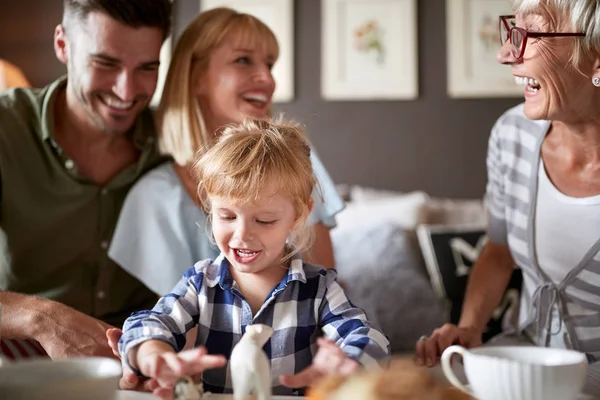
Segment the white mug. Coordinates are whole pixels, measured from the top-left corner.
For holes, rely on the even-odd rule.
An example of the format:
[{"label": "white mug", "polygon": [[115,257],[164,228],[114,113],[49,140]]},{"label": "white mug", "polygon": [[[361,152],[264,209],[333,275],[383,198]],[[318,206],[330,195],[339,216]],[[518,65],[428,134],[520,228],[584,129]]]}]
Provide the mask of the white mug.
[{"label": "white mug", "polygon": [[[481,400],[574,400],[579,396],[587,376],[587,360],[585,354],[572,350],[526,346],[485,346],[468,350],[461,346],[455,345],[447,348],[442,354],[441,363],[444,374],[452,385]],[[469,386],[462,384],[456,376],[451,366],[451,359],[454,354],[460,354],[463,359],[464,369]]]}]

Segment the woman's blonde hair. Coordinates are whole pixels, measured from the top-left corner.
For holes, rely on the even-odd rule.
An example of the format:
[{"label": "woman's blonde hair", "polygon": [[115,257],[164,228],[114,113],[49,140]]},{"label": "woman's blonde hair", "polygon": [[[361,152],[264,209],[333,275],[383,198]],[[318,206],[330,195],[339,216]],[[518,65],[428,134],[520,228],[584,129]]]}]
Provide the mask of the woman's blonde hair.
[{"label": "woman's blonde hair", "polygon": [[212,132],[207,132],[203,116],[194,92],[200,79],[207,71],[211,54],[227,38],[234,38],[247,45],[250,40],[252,45],[262,46],[270,51],[277,60],[279,53],[278,42],[273,32],[262,22],[253,16],[222,7],[202,12],[189,24],[177,42],[166,78],[161,100],[157,112],[157,123],[161,132],[160,147],[162,152],[172,156],[177,164],[184,166],[192,162],[196,151],[214,141]]},{"label": "woman's blonde hair", "polygon": [[311,209],[311,195],[317,183],[314,175],[310,158],[311,150],[302,128],[294,122],[246,119],[243,123],[226,127],[218,141],[205,151],[199,151],[193,170],[199,183],[198,194],[206,213],[210,215],[210,196],[221,197],[237,203],[252,203],[264,196],[266,191],[285,196],[292,201],[296,215],[296,223],[288,238],[290,249],[284,260],[311,247],[313,236],[308,219]]},{"label": "woman's blonde hair", "polygon": [[552,32],[558,32],[567,25],[574,32],[581,32],[586,34],[586,36],[576,38],[577,44],[574,48],[571,58],[572,65],[577,69],[583,60],[595,60],[600,54],[600,0],[513,0],[513,10],[517,13],[521,14],[534,13],[539,13],[546,18]]}]

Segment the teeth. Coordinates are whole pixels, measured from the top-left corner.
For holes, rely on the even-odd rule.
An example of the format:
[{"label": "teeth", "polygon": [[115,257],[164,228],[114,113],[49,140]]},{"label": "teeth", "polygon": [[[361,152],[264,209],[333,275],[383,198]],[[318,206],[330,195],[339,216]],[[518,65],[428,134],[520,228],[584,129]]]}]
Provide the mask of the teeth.
[{"label": "teeth", "polygon": [[116,99],[112,97],[106,96],[101,96],[102,101],[109,106],[118,109],[125,110],[129,108],[133,105],[133,101],[125,102]]},{"label": "teeth", "polygon": [[242,249],[236,249],[235,251],[240,255],[245,257],[249,257],[254,255],[258,253],[259,252]]},{"label": "teeth", "polygon": [[521,85],[525,85],[532,88],[537,90],[540,86],[538,81],[535,79],[526,77],[518,76],[514,76],[516,84]]},{"label": "teeth", "polygon": [[250,93],[252,94],[247,94],[243,96],[245,100],[255,101],[263,103],[265,103],[268,101],[268,97],[264,94],[256,93]]}]

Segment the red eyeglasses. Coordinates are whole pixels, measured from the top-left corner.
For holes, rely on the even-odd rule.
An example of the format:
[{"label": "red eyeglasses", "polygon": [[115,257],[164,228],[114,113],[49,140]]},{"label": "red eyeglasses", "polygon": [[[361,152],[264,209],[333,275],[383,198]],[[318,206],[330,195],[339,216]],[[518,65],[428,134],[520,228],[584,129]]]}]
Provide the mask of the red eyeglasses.
[{"label": "red eyeglasses", "polygon": [[513,56],[518,59],[522,57],[526,47],[528,37],[563,37],[586,36],[586,33],[558,33],[536,32],[531,32],[519,27],[515,26],[515,15],[504,15],[499,17],[499,26],[500,42],[502,46],[510,39],[510,49]]}]

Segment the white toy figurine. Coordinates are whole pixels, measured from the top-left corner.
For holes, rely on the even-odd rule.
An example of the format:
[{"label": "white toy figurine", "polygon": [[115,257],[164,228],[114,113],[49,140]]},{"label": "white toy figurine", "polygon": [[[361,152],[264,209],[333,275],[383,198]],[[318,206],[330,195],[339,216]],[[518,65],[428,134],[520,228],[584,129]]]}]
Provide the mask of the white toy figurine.
[{"label": "white toy figurine", "polygon": [[230,369],[234,395],[234,400],[242,400],[252,392],[257,396],[257,400],[270,400],[272,391],[271,388],[271,375],[270,362],[266,354],[262,349],[273,333],[273,329],[267,325],[257,324],[246,326],[246,331],[239,342],[232,351],[230,359]]},{"label": "white toy figurine", "polygon": [[202,400],[203,394],[203,390],[202,383],[198,384],[195,383],[190,376],[183,376],[178,379],[173,388],[173,400]]}]

